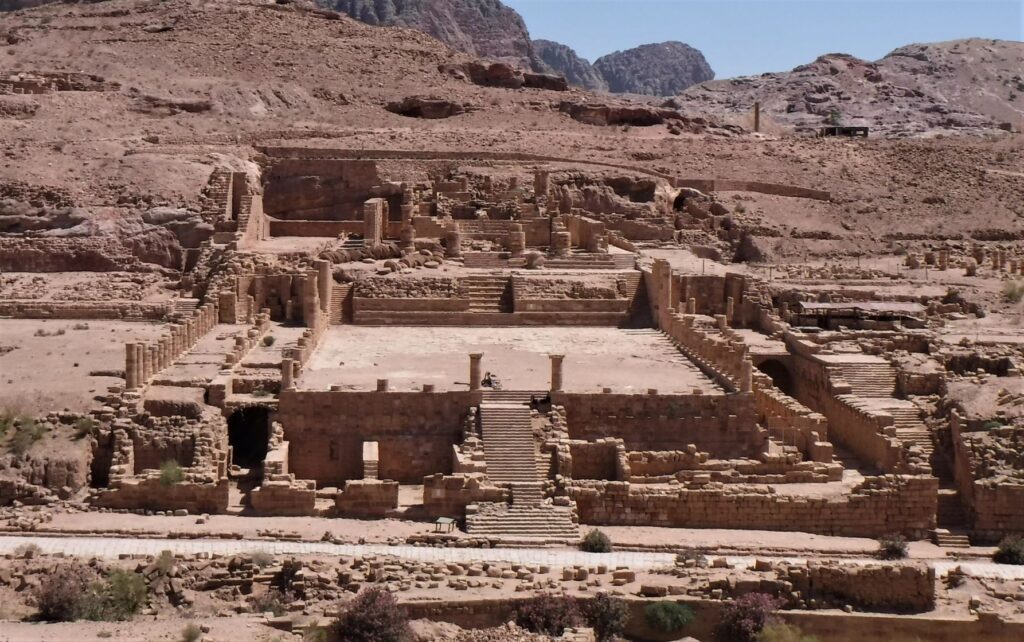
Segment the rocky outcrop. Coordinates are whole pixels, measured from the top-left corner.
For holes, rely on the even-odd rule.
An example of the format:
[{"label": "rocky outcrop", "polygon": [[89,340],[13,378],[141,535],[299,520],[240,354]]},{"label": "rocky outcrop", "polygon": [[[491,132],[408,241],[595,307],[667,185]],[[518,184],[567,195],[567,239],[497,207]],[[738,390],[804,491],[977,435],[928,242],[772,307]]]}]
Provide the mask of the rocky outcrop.
[{"label": "rocky outcrop", "polygon": [[542,39],[532,41],[537,55],[553,72],[564,77],[571,84],[592,91],[607,91],[609,86],[599,71],[593,67],[589,61],[581,57],[571,48],[560,43]]},{"label": "rocky outcrop", "polygon": [[427,33],[457,50],[481,57],[507,62],[522,68],[541,71],[524,21],[516,11],[495,0],[316,0],[322,6],[345,13],[360,21],[375,25],[411,27]]},{"label": "rocky outcrop", "polygon": [[754,102],[760,102],[764,121],[807,132],[831,123],[871,127],[872,133],[893,136],[917,135],[937,130],[953,130],[971,134],[996,130],[1004,123],[1019,122],[1024,115],[1024,82],[1019,71],[1024,67],[1024,43],[974,39],[901,47],[875,63],[840,53],[826,54],[791,71],[702,83],[682,93],[674,102],[678,108],[712,114],[750,115]]},{"label": "rocky outcrop", "polygon": [[568,84],[563,77],[548,74],[523,72],[505,63],[497,63],[487,64],[480,62],[470,62],[461,64],[443,64],[438,67],[441,72],[478,85],[490,87],[501,87],[511,89],[518,89],[523,87],[559,91],[568,91]]},{"label": "rocky outcrop", "polygon": [[714,78],[714,73],[701,52],[681,42],[666,42],[658,44],[651,44],[624,51],[618,51],[598,59],[593,66],[602,74],[611,92],[667,96],[678,94],[687,88]]},{"label": "rocky outcrop", "polygon": [[409,117],[428,119],[443,119],[462,114],[468,110],[469,106],[440,98],[419,96],[411,96],[399,101],[389,103],[385,108],[390,112]]}]

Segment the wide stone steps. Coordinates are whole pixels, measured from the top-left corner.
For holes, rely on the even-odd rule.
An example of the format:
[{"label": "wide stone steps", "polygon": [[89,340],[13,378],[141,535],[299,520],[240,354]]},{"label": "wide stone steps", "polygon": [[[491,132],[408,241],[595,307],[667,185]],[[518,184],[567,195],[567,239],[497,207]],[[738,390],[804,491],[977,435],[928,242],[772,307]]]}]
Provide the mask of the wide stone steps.
[{"label": "wide stone steps", "polygon": [[919,413],[916,408],[891,408],[887,411],[893,415],[897,437],[905,443],[918,446],[929,458],[935,449],[931,433],[926,425],[920,418]]},{"label": "wide stone steps", "polygon": [[530,482],[537,483],[537,449],[533,435],[530,409],[524,404],[500,404],[485,402],[480,405],[480,419],[488,477],[495,483]]},{"label": "wide stone steps", "polygon": [[335,325],[343,323],[344,302],[352,288],[352,284],[344,284],[342,285],[333,285],[331,291],[329,306],[329,323]]},{"label": "wide stone steps", "polygon": [[839,366],[842,377],[851,387],[852,394],[863,397],[874,398],[892,397],[895,393],[896,383],[896,373],[894,368],[887,363],[844,363]]},{"label": "wide stone steps", "polygon": [[193,298],[179,298],[174,299],[173,308],[173,314],[180,316],[190,316],[195,311],[199,304],[199,299]]},{"label": "wide stone steps", "polygon": [[579,527],[573,520],[571,508],[565,507],[557,507],[548,505],[530,506],[514,505],[510,506],[489,504],[482,506],[479,512],[467,516],[467,532],[473,535],[482,535],[570,540],[579,539]]},{"label": "wide stone steps", "polygon": [[469,308],[471,312],[512,313],[512,295],[509,280],[503,277],[480,276],[463,279],[463,286],[469,300]]},{"label": "wide stone steps", "polygon": [[953,533],[944,528],[939,528],[932,531],[932,540],[936,545],[947,548],[970,548],[971,544],[968,535]]}]

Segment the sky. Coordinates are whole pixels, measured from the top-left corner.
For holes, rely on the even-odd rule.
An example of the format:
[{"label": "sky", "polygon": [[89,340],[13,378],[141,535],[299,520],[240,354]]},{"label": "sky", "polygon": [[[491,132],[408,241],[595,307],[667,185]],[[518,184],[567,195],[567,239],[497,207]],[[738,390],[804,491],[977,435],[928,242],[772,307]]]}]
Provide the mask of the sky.
[{"label": "sky", "polygon": [[899,46],[919,42],[932,42],[972,37],[1024,41],[1024,0],[502,0],[523,16],[533,38],[554,40],[570,46],[592,62],[602,55],[643,44],[677,39],[702,51],[719,78],[787,70],[814,60],[821,54],[835,52],[849,53],[867,60],[877,60]]}]

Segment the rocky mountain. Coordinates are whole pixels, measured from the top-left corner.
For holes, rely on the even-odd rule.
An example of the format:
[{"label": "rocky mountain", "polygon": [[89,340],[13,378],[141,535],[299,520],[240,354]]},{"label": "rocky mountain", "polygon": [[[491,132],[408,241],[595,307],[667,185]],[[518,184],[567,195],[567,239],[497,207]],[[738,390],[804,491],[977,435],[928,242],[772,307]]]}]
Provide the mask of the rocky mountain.
[{"label": "rocky mountain", "polygon": [[658,44],[643,45],[639,47],[606,55],[595,61],[594,66],[603,76],[612,92],[642,94],[661,96],[672,96],[693,85],[714,79],[714,73],[701,52],[681,42],[667,42]]},{"label": "rocky mountain", "polygon": [[750,116],[754,102],[760,101],[763,114],[784,127],[798,130],[816,128],[830,122],[868,126],[881,134],[897,136],[919,135],[934,129],[973,131],[993,128],[1004,122],[1018,126],[1024,116],[1024,42],[967,39],[947,42],[909,45],[895,50],[877,62],[870,62],[845,54],[827,54],[787,72],[707,82],[691,88],[674,100],[675,105],[689,111]]},{"label": "rocky mountain", "polygon": [[581,57],[569,46],[547,40],[539,39],[533,41],[534,50],[541,61],[549,67],[551,71],[566,78],[569,83],[592,91],[608,91],[608,86],[602,75],[593,67],[589,61]]},{"label": "rocky mountain", "polygon": [[456,49],[476,56],[514,64],[523,68],[541,71],[527,28],[521,16],[498,0],[316,0],[321,6],[345,13],[358,20],[372,25],[401,26],[420,29]]}]

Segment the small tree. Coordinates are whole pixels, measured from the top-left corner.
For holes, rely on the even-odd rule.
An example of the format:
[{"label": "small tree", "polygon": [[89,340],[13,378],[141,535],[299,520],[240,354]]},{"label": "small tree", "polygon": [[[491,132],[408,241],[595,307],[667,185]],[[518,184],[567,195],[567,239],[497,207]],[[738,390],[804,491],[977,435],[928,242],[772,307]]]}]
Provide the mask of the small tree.
[{"label": "small tree", "polygon": [[670,601],[659,601],[647,605],[644,610],[645,618],[648,625],[657,632],[668,634],[675,633],[692,623],[695,619],[695,614],[689,606]]},{"label": "small tree", "polygon": [[160,484],[164,486],[172,486],[181,483],[184,479],[184,471],[176,460],[166,460],[161,464],[160,473]]},{"label": "small tree", "polygon": [[407,642],[412,635],[405,612],[398,605],[391,593],[379,588],[369,588],[361,591],[342,611],[334,627],[335,634],[340,642]]},{"label": "small tree", "polygon": [[598,642],[606,642],[622,634],[629,620],[629,609],[625,602],[606,593],[601,592],[585,607],[585,614],[588,625],[594,629]]},{"label": "small tree", "polygon": [[116,569],[109,574],[104,592],[104,601],[102,613],[97,619],[108,620],[128,620],[144,607],[148,599],[148,588],[143,577],[138,573],[121,569]]},{"label": "small tree", "polygon": [[879,538],[878,543],[878,556],[884,560],[893,560],[906,558],[908,554],[908,544],[905,538],[898,534],[891,534]]},{"label": "small tree", "polygon": [[558,596],[547,594],[543,594],[535,597],[518,608],[515,614],[515,621],[519,626],[532,632],[555,637],[562,635],[565,629],[577,626],[581,623],[581,615],[576,600],[567,596]]},{"label": "small tree", "polygon": [[993,556],[994,561],[1001,564],[1024,565],[1024,537],[1014,536],[1006,536],[999,544]]},{"label": "small tree", "polygon": [[740,597],[724,608],[717,630],[718,638],[724,642],[756,642],[758,636],[769,622],[772,615],[783,602],[779,599],[764,593],[750,593]]},{"label": "small tree", "polygon": [[181,638],[182,642],[198,642],[202,637],[202,629],[194,623],[189,623],[182,629]]},{"label": "small tree", "polygon": [[580,547],[582,551],[592,553],[610,553],[612,550],[612,541],[608,536],[598,529],[595,529],[588,532],[581,542]]}]

